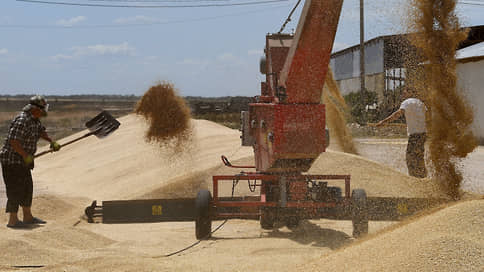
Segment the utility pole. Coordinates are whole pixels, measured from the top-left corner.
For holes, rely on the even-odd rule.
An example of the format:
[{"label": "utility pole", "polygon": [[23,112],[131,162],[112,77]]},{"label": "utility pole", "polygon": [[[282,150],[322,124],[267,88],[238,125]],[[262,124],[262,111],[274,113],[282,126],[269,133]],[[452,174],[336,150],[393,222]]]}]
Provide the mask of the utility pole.
[{"label": "utility pole", "polygon": [[360,0],[360,97],[362,106],[361,111],[361,123],[367,123],[367,114],[366,110],[367,100],[367,94],[365,84],[365,56],[364,33],[364,0]]},{"label": "utility pole", "polygon": [[360,90],[363,98],[366,88],[365,87],[365,62],[364,31],[364,0],[360,0],[360,86]]}]

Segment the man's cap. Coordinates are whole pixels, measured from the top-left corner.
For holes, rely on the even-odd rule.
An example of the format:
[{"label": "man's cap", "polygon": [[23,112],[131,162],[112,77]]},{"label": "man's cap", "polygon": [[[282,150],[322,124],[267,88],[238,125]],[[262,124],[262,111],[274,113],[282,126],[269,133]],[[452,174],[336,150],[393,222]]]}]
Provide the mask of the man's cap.
[{"label": "man's cap", "polygon": [[43,96],[39,95],[36,95],[32,97],[31,96],[29,104],[36,106],[42,109],[46,109],[45,108],[47,104],[47,102],[46,100]]},{"label": "man's cap", "polygon": [[24,111],[28,111],[32,109],[34,107],[36,107],[40,109],[45,112],[47,112],[48,108],[47,100],[42,96],[40,95],[35,95],[30,98],[29,103],[23,109]]}]

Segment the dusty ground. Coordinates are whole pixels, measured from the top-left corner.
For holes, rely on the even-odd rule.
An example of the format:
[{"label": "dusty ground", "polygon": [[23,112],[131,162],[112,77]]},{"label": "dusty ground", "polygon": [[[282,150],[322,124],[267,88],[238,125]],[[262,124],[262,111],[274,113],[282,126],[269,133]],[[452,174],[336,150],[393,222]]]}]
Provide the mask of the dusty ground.
[{"label": "dusty ground", "polygon": [[[186,154],[172,155],[167,151],[145,143],[143,139],[144,124],[132,115],[120,119],[122,126],[110,137],[100,140],[93,137],[38,160],[34,172],[36,196],[33,208],[35,214],[49,221],[47,225],[24,231],[12,230],[0,226],[0,248],[4,249],[0,255],[0,271],[14,270],[14,266],[43,266],[34,271],[294,271],[333,268],[337,270],[391,270],[393,260],[398,266],[405,258],[416,257],[415,249],[422,245],[434,248],[409,266],[408,270],[481,270],[484,248],[482,212],[484,201],[480,200],[458,204],[405,224],[381,221],[370,221],[370,237],[364,241],[357,241],[351,237],[352,226],[351,221],[313,220],[304,222],[294,232],[284,228],[272,231],[261,230],[258,221],[230,220],[212,238],[180,254],[167,258],[162,256],[195,243],[193,222],[113,225],[103,224],[89,224],[80,219],[86,206],[93,200],[131,199],[138,198],[194,196],[198,189],[207,187],[212,174],[233,172],[222,167],[219,156],[224,153],[234,162],[246,164],[253,161],[251,148],[240,148],[239,132],[205,121],[194,121],[196,139]],[[332,151],[323,154],[315,163],[310,172],[326,174],[351,173],[354,187],[363,188],[372,196],[405,196],[409,197],[440,196],[430,181],[415,179],[382,164],[360,157]],[[449,256],[453,254],[459,262],[439,261],[440,256]],[[354,264],[348,267],[342,266],[342,260],[351,257]],[[421,263],[430,258],[437,264]],[[0,222],[6,222],[5,214],[1,213]],[[248,189],[239,184],[242,194]],[[373,144],[359,143],[370,149]],[[375,155],[375,159],[383,159],[385,155]],[[434,247],[449,243],[450,247]],[[231,187],[223,189],[227,194]],[[214,222],[214,228],[222,222]],[[402,250],[411,253],[401,255]],[[393,254],[401,257],[392,259]]]}]

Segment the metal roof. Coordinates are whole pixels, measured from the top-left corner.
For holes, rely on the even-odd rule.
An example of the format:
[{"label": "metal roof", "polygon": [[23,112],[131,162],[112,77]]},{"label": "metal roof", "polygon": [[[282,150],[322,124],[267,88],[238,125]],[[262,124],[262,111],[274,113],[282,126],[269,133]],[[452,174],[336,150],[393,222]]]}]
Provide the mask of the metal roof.
[{"label": "metal roof", "polygon": [[473,58],[479,59],[484,58],[484,42],[480,42],[480,43],[458,50],[456,55],[456,59],[458,60],[471,59],[475,59]]},{"label": "metal roof", "polygon": [[[477,26],[463,27],[464,29],[468,29],[469,33],[467,39],[460,44],[458,48],[465,48],[484,41],[484,25],[479,25]],[[369,40],[365,41],[365,45],[381,40],[387,40],[404,37],[411,34],[397,34],[393,35],[387,35],[379,36]],[[331,57],[336,57],[334,56],[342,55],[359,48],[361,44],[356,44],[356,45],[331,53]]]}]

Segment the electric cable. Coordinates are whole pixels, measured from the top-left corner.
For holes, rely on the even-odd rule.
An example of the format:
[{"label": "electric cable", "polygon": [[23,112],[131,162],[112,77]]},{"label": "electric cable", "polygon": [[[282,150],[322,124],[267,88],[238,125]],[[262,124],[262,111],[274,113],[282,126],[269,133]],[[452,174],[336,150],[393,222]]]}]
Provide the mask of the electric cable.
[{"label": "electric cable", "polygon": [[248,185],[250,192],[255,192],[257,187],[257,180],[254,180],[254,184],[252,185],[251,186],[250,180],[249,178],[248,183]]},{"label": "electric cable", "polygon": [[208,235],[192,244],[184,248],[179,250],[162,256],[154,257],[152,258],[165,257],[169,257],[177,254],[187,250],[201,243],[201,241],[210,236],[217,231],[226,223],[227,223],[228,219],[227,219],[223,222],[216,228],[212,231]]},{"label": "electric cable", "polygon": [[[203,238],[198,240],[192,244],[184,248],[168,254],[157,256],[152,257],[152,258],[169,257],[180,253],[192,248],[201,243],[201,241],[209,237],[214,233],[224,226],[228,221],[230,219],[226,219],[216,228],[204,237]],[[242,146],[241,146],[231,155],[233,156],[239,152],[242,148]],[[232,188],[232,199],[234,196],[234,188],[236,185],[236,183],[233,183]],[[223,164],[222,165],[218,167],[215,171],[226,165]]]},{"label": "electric cable", "polygon": [[234,13],[229,13],[224,15],[205,17],[183,20],[176,20],[156,22],[137,23],[125,24],[83,25],[66,26],[54,25],[0,25],[0,28],[10,28],[33,29],[79,29],[114,28],[136,27],[145,26],[164,25],[186,23],[213,20],[231,17],[237,17],[246,15],[251,14],[274,11],[273,10],[287,7],[287,5],[283,5],[281,6],[275,6],[271,7],[271,10],[265,9],[259,9],[250,11]]},{"label": "electric cable", "polygon": [[[96,2],[109,2],[114,3],[118,2],[135,3],[175,3],[192,2],[196,2],[200,3],[205,2],[225,2],[234,1],[232,0],[87,0],[85,1]],[[468,1],[464,0],[465,1],[460,1],[456,2],[459,4],[470,5],[475,5],[480,6],[484,5],[484,1],[476,0],[472,0]],[[287,23],[292,20],[289,19],[297,6],[298,6],[300,1],[296,4],[296,6],[293,10],[286,21],[280,31],[281,32]]]},{"label": "electric cable", "polygon": [[287,24],[288,23],[291,21],[291,17],[294,12],[298,6],[300,4],[301,0],[298,0],[298,1],[294,7],[289,14],[288,17],[283,24],[280,29],[278,33],[279,34],[283,31]]},{"label": "electric cable", "polygon": [[72,6],[97,7],[104,7],[127,8],[192,8],[215,7],[238,6],[258,5],[265,4],[286,2],[290,0],[273,0],[253,1],[247,2],[233,3],[215,4],[215,3],[199,5],[123,5],[101,4],[92,4],[86,3],[66,2],[46,1],[40,0],[15,0],[18,2],[25,2],[37,4],[61,5]]},{"label": "electric cable", "polygon": [[118,2],[131,3],[179,3],[192,2],[196,3],[209,2],[229,2],[234,0],[86,0],[84,1],[93,2],[101,2],[114,3]]}]

